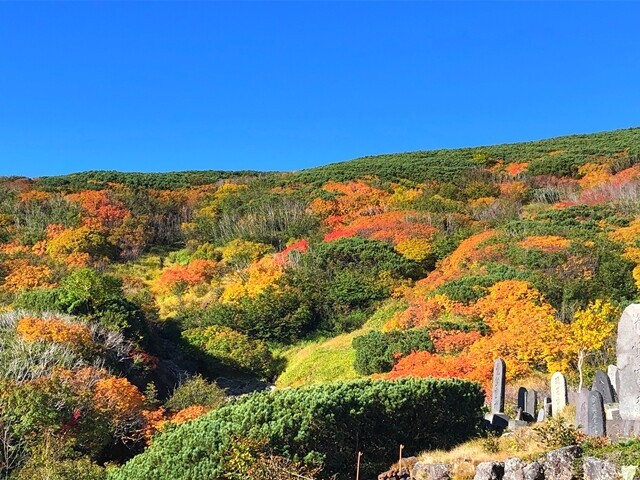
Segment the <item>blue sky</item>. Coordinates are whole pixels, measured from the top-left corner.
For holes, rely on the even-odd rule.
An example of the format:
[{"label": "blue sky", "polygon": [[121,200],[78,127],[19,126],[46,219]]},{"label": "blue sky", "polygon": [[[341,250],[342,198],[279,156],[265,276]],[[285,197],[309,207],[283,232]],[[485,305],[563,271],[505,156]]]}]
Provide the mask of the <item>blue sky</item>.
[{"label": "blue sky", "polygon": [[0,2],[0,175],[42,176],[94,169],[133,171],[164,171],[194,169],[295,170],[370,154],[522,141],[574,133],[586,133],[640,125],[640,3],[520,2],[349,2],[160,2]]}]

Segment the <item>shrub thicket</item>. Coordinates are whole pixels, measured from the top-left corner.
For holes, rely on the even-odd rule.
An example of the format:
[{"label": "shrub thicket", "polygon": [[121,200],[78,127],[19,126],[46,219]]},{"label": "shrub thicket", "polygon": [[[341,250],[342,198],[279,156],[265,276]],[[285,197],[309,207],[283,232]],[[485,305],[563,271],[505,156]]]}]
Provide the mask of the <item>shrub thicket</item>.
[{"label": "shrub thicket", "polygon": [[359,373],[365,375],[390,371],[399,357],[407,355],[413,351],[426,351],[433,352],[434,346],[427,329],[422,328],[409,330],[394,330],[386,332],[373,331],[354,338],[353,345],[355,352],[354,368]]},{"label": "shrub thicket", "polygon": [[404,379],[396,381],[357,380],[253,395],[218,409],[192,422],[168,430],[156,438],[148,450],[130,461],[110,477],[114,480],[135,480],[139,479],[174,480],[199,478],[222,479],[233,460],[226,456],[237,438],[265,439],[275,453],[290,458],[323,465],[323,477],[334,475],[339,479],[351,478],[357,451],[364,452],[361,478],[369,478],[393,461],[399,444],[405,444],[407,454],[416,453],[423,449],[446,448],[466,439],[475,433],[481,419],[481,408],[484,398],[480,385],[460,380]]}]

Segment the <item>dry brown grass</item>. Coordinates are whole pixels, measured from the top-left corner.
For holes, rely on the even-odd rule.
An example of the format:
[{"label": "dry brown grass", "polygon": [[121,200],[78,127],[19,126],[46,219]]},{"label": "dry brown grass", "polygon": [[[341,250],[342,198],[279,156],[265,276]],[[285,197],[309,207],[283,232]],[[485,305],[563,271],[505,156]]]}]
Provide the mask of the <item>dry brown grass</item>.
[{"label": "dry brown grass", "polygon": [[442,463],[451,464],[455,480],[465,480],[473,478],[476,466],[481,462],[490,461],[503,461],[509,458],[518,457],[526,461],[537,457],[544,453],[546,449],[539,441],[534,430],[528,427],[523,427],[493,439],[475,439],[462,444],[450,451],[435,450],[421,453],[418,457],[420,461],[431,463]]}]

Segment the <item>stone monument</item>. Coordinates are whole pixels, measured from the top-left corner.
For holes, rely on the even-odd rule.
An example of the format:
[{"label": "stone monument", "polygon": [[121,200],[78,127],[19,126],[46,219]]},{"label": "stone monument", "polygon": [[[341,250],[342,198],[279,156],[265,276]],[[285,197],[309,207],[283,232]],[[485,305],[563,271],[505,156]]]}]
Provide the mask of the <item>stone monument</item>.
[{"label": "stone monument", "polygon": [[554,416],[558,415],[566,406],[568,402],[567,393],[567,384],[564,375],[560,372],[555,372],[551,378],[551,399],[552,411]]},{"label": "stone monument", "polygon": [[491,413],[503,413],[504,411],[505,396],[506,376],[506,365],[503,359],[499,358],[494,361],[493,377],[492,392]]},{"label": "stone monument", "polygon": [[592,389],[601,393],[604,403],[607,404],[615,403],[615,393],[610,381],[609,376],[605,372],[601,370],[597,370],[594,379]]},{"label": "stone monument", "polygon": [[623,312],[618,325],[617,347],[618,392],[620,415],[623,420],[640,420],[640,304],[631,304]]},{"label": "stone monument", "polygon": [[602,395],[599,391],[594,390],[589,393],[587,411],[587,425],[586,434],[594,436],[602,436],[606,435],[606,421],[604,407],[604,403]]}]

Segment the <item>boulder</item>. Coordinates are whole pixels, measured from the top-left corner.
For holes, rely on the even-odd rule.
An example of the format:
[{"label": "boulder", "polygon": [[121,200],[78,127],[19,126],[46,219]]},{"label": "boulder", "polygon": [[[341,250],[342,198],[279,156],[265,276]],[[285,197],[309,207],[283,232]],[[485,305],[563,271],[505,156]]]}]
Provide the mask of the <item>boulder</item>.
[{"label": "boulder", "polygon": [[412,475],[413,479],[418,480],[451,480],[452,476],[451,471],[451,465],[447,464],[432,464],[424,462],[418,462],[413,466]]},{"label": "boulder", "polygon": [[504,462],[504,473],[503,480],[524,480],[524,469],[526,465],[522,459],[516,457],[508,459]]},{"label": "boulder", "polygon": [[621,476],[616,466],[612,462],[592,457],[585,457],[583,462],[584,478],[586,480],[618,480]]},{"label": "boulder", "polygon": [[406,480],[410,479],[410,472],[408,468],[404,467],[400,469],[395,468],[382,473],[378,476],[378,480]]},{"label": "boulder", "polygon": [[576,470],[574,464],[575,460],[581,455],[581,450],[579,446],[574,445],[549,452],[546,456],[544,463],[545,480],[573,480]]},{"label": "boulder", "polygon": [[483,462],[477,465],[474,480],[502,480],[504,475],[505,468],[505,464],[502,462]]},{"label": "boulder", "polygon": [[523,472],[523,480],[545,480],[544,465],[538,462],[532,462],[532,463],[524,467]]}]

